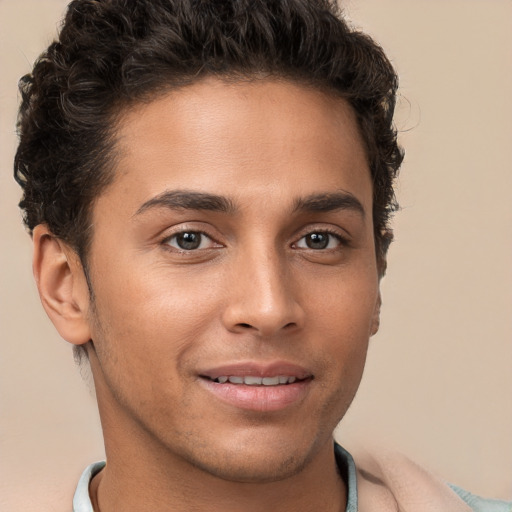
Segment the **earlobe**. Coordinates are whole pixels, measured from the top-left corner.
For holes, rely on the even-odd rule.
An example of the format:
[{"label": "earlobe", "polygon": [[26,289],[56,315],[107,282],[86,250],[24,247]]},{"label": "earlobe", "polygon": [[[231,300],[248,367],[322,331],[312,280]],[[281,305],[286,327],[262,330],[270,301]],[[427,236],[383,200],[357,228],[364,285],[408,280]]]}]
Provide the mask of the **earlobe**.
[{"label": "earlobe", "polygon": [[89,294],[82,266],[76,253],[61,240],[57,238],[51,233],[46,225],[39,225],[34,228],[33,235],[34,252],[33,257],[33,271],[42,304],[49,317],[61,336],[69,342],[75,345],[81,345],[87,343],[91,337],[88,320]]},{"label": "earlobe", "polygon": [[371,336],[375,335],[378,332],[380,324],[380,313],[382,301],[381,298],[381,294],[379,290],[372,319],[371,328]]}]

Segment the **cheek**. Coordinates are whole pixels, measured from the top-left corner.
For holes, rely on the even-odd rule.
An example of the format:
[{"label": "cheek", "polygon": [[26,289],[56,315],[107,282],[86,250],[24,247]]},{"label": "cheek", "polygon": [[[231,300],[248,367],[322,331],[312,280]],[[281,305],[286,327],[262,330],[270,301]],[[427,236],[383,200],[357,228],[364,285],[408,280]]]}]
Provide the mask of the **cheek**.
[{"label": "cheek", "polygon": [[212,302],[215,297],[212,287],[204,286],[209,282],[202,276],[191,276],[185,271],[178,268],[178,272],[170,266],[146,261],[141,256],[140,261],[135,257],[128,261],[117,261],[115,267],[107,263],[102,266],[103,272],[97,276],[94,286],[97,298],[103,309],[108,310],[112,317],[144,328],[177,322],[182,323],[196,318],[201,308]]},{"label": "cheek", "polygon": [[116,269],[97,275],[93,282],[96,308],[96,320],[93,324],[93,332],[97,337],[97,350],[141,374],[178,367],[183,358],[187,356],[192,347],[214,320],[217,298],[213,287],[206,287],[197,280],[181,279],[170,274],[169,270],[165,268],[142,269],[124,268],[121,261]]},{"label": "cheek", "polygon": [[322,286],[317,288],[315,293],[311,293],[308,302],[309,333],[317,340],[317,349],[323,349],[325,367],[328,373],[328,381],[338,383],[333,386],[348,396],[356,390],[361,378],[366,358],[369,340],[374,322],[375,309],[378,299],[378,280],[370,277],[362,280],[355,275],[351,276],[343,275],[324,282]]},{"label": "cheek", "polygon": [[335,425],[339,422],[346,412],[354,397],[361,381],[366,360],[369,340],[369,325],[368,314],[361,314],[360,309],[356,312],[350,310],[351,316],[346,308],[340,308],[337,315],[338,320],[335,324],[331,324],[323,330],[324,338],[324,353],[325,373],[323,381],[326,389],[330,391],[327,398],[322,407],[326,414],[332,418]]},{"label": "cheek", "polygon": [[378,301],[378,281],[376,272],[354,272],[348,273],[338,272],[327,278],[314,280],[308,285],[305,306],[308,310],[308,318],[316,324],[316,328],[322,330],[331,338],[340,337],[358,343],[357,340],[369,338]]}]

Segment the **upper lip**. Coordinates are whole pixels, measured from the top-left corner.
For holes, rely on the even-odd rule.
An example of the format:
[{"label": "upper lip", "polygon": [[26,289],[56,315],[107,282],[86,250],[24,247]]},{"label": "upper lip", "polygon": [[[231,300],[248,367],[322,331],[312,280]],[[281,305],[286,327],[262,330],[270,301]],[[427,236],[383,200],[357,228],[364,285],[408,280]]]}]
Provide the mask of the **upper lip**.
[{"label": "upper lip", "polygon": [[313,376],[312,373],[302,366],[293,363],[282,361],[277,361],[268,363],[251,361],[243,361],[239,362],[226,364],[198,372],[200,376],[209,378],[213,380],[221,376],[251,376],[268,377],[283,376],[296,377],[299,381]]}]

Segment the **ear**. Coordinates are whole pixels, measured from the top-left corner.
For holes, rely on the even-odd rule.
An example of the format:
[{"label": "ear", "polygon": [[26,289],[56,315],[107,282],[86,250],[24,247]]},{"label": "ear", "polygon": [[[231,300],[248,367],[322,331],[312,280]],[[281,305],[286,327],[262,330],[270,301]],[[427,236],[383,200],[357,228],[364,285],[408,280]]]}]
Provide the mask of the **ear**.
[{"label": "ear", "polygon": [[59,333],[67,341],[75,345],[81,345],[87,343],[91,337],[88,319],[89,300],[89,292],[83,268],[78,256],[70,247],[51,233],[47,226],[42,224],[35,227],[33,233],[33,271],[42,304],[46,312]]},{"label": "ear", "polygon": [[380,326],[380,313],[382,302],[380,289],[379,289],[372,318],[371,327],[371,336],[375,335],[378,331]]}]

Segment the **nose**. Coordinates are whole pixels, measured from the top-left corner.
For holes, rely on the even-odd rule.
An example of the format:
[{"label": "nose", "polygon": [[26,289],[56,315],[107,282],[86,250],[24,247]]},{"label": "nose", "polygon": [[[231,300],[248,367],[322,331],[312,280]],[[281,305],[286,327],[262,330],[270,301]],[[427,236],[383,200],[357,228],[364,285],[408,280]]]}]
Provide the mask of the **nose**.
[{"label": "nose", "polygon": [[298,293],[298,285],[295,281],[284,257],[279,255],[276,250],[261,251],[239,254],[238,260],[232,266],[227,279],[228,300],[222,316],[223,323],[230,332],[250,332],[261,337],[271,337],[281,333],[294,331],[302,327],[304,322],[304,311],[299,302]]}]

